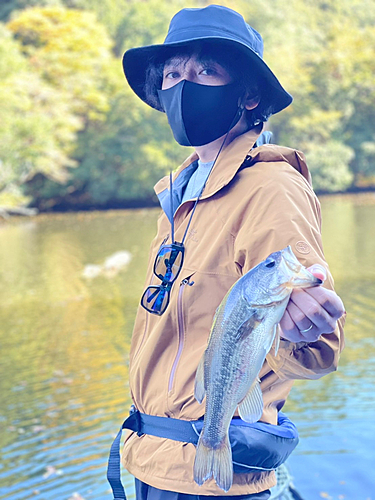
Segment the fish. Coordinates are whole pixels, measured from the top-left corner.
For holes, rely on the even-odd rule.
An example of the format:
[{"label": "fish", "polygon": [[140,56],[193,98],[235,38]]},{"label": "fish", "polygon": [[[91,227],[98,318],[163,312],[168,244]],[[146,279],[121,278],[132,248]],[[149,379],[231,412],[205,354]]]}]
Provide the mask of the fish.
[{"label": "fish", "polygon": [[197,444],[194,465],[194,480],[199,486],[212,477],[220,488],[226,492],[231,488],[233,481],[233,468],[231,447],[228,434],[230,422],[237,408],[241,420],[250,423],[258,422],[263,412],[263,400],[260,385],[259,373],[266,357],[274,342],[277,354],[280,338],[278,325],[286,309],[292,290],[298,288],[306,288],[320,285],[322,281],[307,270],[297,259],[289,245],[282,250],[272,253],[263,261],[243,275],[229,290],[216,311],[206,349],[198,366],[195,379],[194,396],[200,405],[206,397],[203,427]]}]

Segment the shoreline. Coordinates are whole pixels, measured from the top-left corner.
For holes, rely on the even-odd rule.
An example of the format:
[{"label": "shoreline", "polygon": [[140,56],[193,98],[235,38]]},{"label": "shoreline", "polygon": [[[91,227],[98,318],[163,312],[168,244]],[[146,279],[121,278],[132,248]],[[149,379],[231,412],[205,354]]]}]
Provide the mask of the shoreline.
[{"label": "shoreline", "polygon": [[[152,203],[148,202],[140,205],[133,205],[125,204],[121,206],[96,207],[72,209],[70,206],[65,209],[47,210],[39,211],[35,213],[27,214],[9,214],[8,218],[0,218],[0,223],[18,219],[25,220],[31,220],[36,218],[40,218],[44,216],[55,215],[55,216],[69,214],[83,214],[105,213],[109,216],[115,216],[122,212],[138,213],[143,211],[147,212],[151,210],[159,210],[160,208],[159,203]],[[375,189],[370,190],[360,190],[344,192],[330,193],[325,193],[317,194],[318,199],[323,203],[335,199],[349,200],[354,199],[362,203],[371,204],[375,204]]]}]

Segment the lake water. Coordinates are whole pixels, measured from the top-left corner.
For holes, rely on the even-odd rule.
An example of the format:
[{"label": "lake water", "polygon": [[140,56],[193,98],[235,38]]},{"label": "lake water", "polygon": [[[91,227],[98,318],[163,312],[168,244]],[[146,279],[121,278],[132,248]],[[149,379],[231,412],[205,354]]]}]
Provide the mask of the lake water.
[{"label": "lake water", "polygon": [[[106,462],[110,444],[128,410],[130,402],[128,387],[128,354],[135,311],[142,291],[149,244],[154,234],[158,210],[139,210],[43,215],[32,218],[15,218],[0,224],[0,334],[1,350],[0,373],[0,436],[2,452],[0,459],[0,499],[75,500],[111,499],[105,476]],[[341,359],[339,371],[316,381],[297,381],[285,409],[298,426],[302,440],[288,463],[295,485],[304,499],[375,500],[375,475],[373,471],[375,452],[375,194],[322,198],[324,244],[326,256],[336,281],[336,289],[343,299],[348,313],[346,330],[347,344]],[[90,279],[81,275],[87,264],[102,264],[108,256],[124,249],[134,256],[126,268],[114,276],[103,275]],[[128,496],[134,499],[132,478],[124,472],[123,477]]]}]

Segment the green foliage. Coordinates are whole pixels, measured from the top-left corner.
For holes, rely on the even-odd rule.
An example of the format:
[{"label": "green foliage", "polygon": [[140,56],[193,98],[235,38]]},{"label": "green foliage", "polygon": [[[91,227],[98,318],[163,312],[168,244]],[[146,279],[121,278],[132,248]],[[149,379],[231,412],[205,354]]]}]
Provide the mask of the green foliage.
[{"label": "green foliage", "polygon": [[67,143],[71,143],[78,124],[74,116],[70,115],[59,91],[46,84],[39,76],[32,72],[27,59],[23,56],[17,43],[12,39],[11,34],[0,24],[0,107],[2,111],[2,117],[0,131],[0,205],[5,206],[21,204],[27,201],[20,188],[22,184],[39,172],[61,181],[67,180],[65,166],[75,164],[67,155],[70,148],[66,148]]},{"label": "green foliage", "polygon": [[[78,136],[72,156],[79,167],[71,172],[69,180],[62,185],[38,177],[28,183],[27,191],[41,209],[70,204],[77,206],[105,206],[109,204],[124,204],[124,200],[131,204],[149,203],[153,197],[152,188],[158,179],[182,160],[186,153],[171,140],[171,134],[164,116],[151,110],[138,99],[126,85],[119,62],[108,54],[100,68],[100,57],[110,44],[100,39],[97,32],[95,39],[97,46],[93,46],[93,14],[76,10],[44,8],[25,11],[28,15],[27,23],[23,15],[16,18],[8,24],[23,44],[23,50],[50,84],[66,91],[73,112],[77,117],[85,116],[84,126]],[[100,72],[92,71],[85,73],[90,61],[94,61]],[[61,37],[57,41],[57,31]]]},{"label": "green foliage", "polygon": [[0,21],[8,21],[12,14],[24,9],[27,8],[39,6],[40,7],[61,5],[61,0],[1,0],[0,9]]},{"label": "green foliage", "polygon": [[[186,6],[185,0],[171,0],[167,2],[162,2],[159,0],[148,0],[144,1],[134,0],[62,0],[67,7],[88,10],[95,12],[99,20],[104,24],[114,40],[114,52],[116,56],[120,57],[127,48],[163,42],[171,17],[178,11]],[[210,2],[198,1],[193,3],[201,6]]]},{"label": "green foliage", "polygon": [[104,121],[89,124],[83,132],[79,134],[76,150],[74,156],[80,166],[72,172],[71,178],[63,187],[51,181],[40,182],[40,177],[30,183],[28,191],[33,194],[34,198],[41,209],[52,208],[55,204],[62,209],[68,205],[72,207],[91,207],[124,206],[124,202],[131,206],[148,205],[155,201],[153,187],[160,177],[180,163],[186,155],[186,149],[181,149],[171,138],[171,134],[164,115],[148,108],[135,97],[128,88],[124,87],[112,98],[110,109]]},{"label": "green foliage", "polygon": [[21,42],[24,53],[28,58],[34,70],[48,83],[66,94],[72,106],[72,111],[86,118],[100,118],[100,113],[107,110],[107,98],[103,90],[107,83],[105,78],[112,43],[103,26],[97,22],[95,15],[89,12],[67,9],[60,7],[46,7],[25,10],[17,17],[8,23],[8,27],[14,34],[15,38]]},{"label": "green foliage", "polygon": [[170,168],[174,168],[186,154],[171,139],[171,134],[167,125],[165,116],[148,109],[144,109],[144,105],[140,104],[136,98],[125,93],[118,94],[114,101],[105,123],[98,126],[91,126],[80,136],[76,156],[82,167],[75,172],[74,180],[79,182],[92,204],[102,206],[112,203],[121,205],[125,199],[131,204],[148,203],[153,196],[153,186]]},{"label": "green foliage", "polygon": [[329,141],[325,144],[320,144],[315,146],[307,155],[308,164],[312,175],[313,181],[314,189],[325,192],[334,192],[346,190],[353,180],[353,175],[349,168],[349,165],[354,156],[354,151],[348,146],[336,141]]},{"label": "green foliage", "polygon": [[186,3],[182,0],[174,0],[167,2],[160,2],[160,0],[148,0],[146,4],[135,1],[128,2],[127,11],[118,26],[115,34],[116,48],[116,54],[120,56],[126,50],[132,47],[147,45],[158,43],[162,43],[165,37],[170,20],[175,13],[182,8],[186,7]]},{"label": "green foliage", "polygon": [[7,30],[1,24],[0,43],[0,103],[3,118],[0,130],[0,159],[2,166],[0,190],[6,192],[22,185],[38,173],[63,184],[69,178],[67,168],[77,165],[73,157],[78,131],[84,129],[87,123],[104,120],[109,104],[109,94],[113,87],[111,81],[111,42],[104,29],[96,20],[94,14],[55,7],[25,9],[7,24]]},{"label": "green foliage", "polygon": [[[0,186],[13,186],[7,191],[29,197],[42,208],[71,206],[84,207],[146,204],[152,201],[152,185],[171,168],[175,168],[188,152],[174,143],[163,114],[150,109],[133,94],[123,77],[120,58],[127,48],[163,42],[171,16],[186,5],[184,1],[136,0],[5,0],[0,7],[0,19],[7,20],[8,31],[2,29],[0,39],[0,103],[6,118],[0,128],[0,160],[4,166]],[[265,59],[284,86],[294,97],[294,104],[270,120],[269,128],[274,132],[275,142],[305,151],[312,171],[315,189],[328,192],[341,191],[353,185],[364,185],[364,178],[375,179],[375,88],[373,82],[375,71],[375,6],[373,0],[274,0],[267,2],[260,0],[217,0],[222,4],[241,12],[250,24],[260,31],[265,41]],[[204,0],[193,0],[188,7],[202,7],[212,2]],[[27,190],[21,187],[27,179]]]},{"label": "green foliage", "polygon": [[[287,9],[288,13],[277,30],[267,31],[271,50],[270,64],[295,99],[293,105],[284,112],[272,119],[272,126],[278,142],[304,150],[308,154],[317,147],[332,141],[349,146],[354,153],[349,164],[350,171],[354,173],[352,181],[357,182],[360,174],[375,175],[375,164],[370,150],[375,138],[374,122],[373,117],[375,113],[375,90],[373,84],[373,76],[375,69],[375,9],[373,3],[366,1],[368,13],[364,14],[364,4],[357,2],[339,2],[335,0],[318,4],[309,2],[302,5],[298,0],[292,0]],[[284,35],[284,40],[276,38]],[[315,183],[318,189],[321,184]]]}]

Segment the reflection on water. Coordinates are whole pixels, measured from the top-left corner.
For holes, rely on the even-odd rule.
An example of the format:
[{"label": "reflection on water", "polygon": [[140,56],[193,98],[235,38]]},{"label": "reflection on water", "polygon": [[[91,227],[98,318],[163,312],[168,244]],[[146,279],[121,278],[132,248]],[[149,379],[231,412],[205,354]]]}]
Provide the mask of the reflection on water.
[{"label": "reflection on water", "polygon": [[[1,443],[3,450],[0,464],[0,498],[69,499],[76,493],[87,499],[108,497],[105,476],[105,464],[110,442],[129,406],[127,379],[127,356],[135,310],[143,284],[148,246],[155,227],[156,211],[139,211],[38,217],[32,221],[21,219],[0,227],[0,269],[2,285],[0,292],[0,332],[2,356],[0,381],[1,387]],[[87,281],[81,276],[85,264],[101,264],[104,259],[118,250],[129,250],[133,256],[131,264],[114,278],[101,277]]]},{"label": "reflection on water", "polygon": [[[104,474],[110,443],[128,409],[127,363],[132,325],[138,300],[142,291],[149,244],[154,234],[158,210],[144,210],[38,216],[31,219],[14,219],[0,226],[0,338],[2,355],[0,366],[0,441],[3,452],[0,459],[0,499],[80,500],[111,498]],[[321,498],[356,500],[374,499],[375,483],[368,469],[375,445],[373,418],[374,411],[375,353],[374,327],[375,311],[375,197],[367,196],[327,198],[322,201],[324,223],[323,232],[326,256],[336,280],[336,288],[344,300],[348,314],[346,333],[347,343],[338,372],[317,381],[297,382],[285,409],[298,424],[302,442],[290,462],[296,485],[306,500]],[[112,278],[102,276],[89,280],[81,275],[86,264],[102,264],[106,257],[120,250],[128,250],[133,258],[127,267]],[[124,473],[124,483],[132,499],[132,478]]]},{"label": "reflection on water", "polygon": [[321,498],[348,500],[375,500],[375,480],[371,468],[375,446],[375,428],[373,416],[375,409],[374,383],[375,377],[375,195],[354,196],[330,197],[322,200],[323,225],[323,238],[326,257],[335,278],[336,290],[342,298],[348,313],[346,324],[346,347],[342,355],[338,372],[316,381],[297,381],[287,403],[286,410],[297,423],[301,438],[300,444],[289,463],[300,493],[307,500]]}]

